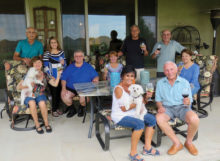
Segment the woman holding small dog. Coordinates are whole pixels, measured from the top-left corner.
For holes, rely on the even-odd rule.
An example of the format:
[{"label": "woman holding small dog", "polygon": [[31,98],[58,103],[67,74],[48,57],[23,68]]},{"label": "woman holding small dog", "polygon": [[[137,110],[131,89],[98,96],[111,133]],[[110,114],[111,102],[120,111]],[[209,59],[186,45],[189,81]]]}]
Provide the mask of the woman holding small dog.
[{"label": "woman holding small dog", "polygon": [[[31,67],[33,67],[39,72],[37,76],[37,79],[42,80],[42,81],[44,85],[34,84],[32,81],[33,91],[33,97],[26,97],[24,101],[24,104],[29,107],[30,111],[36,127],[36,132],[39,134],[43,134],[44,132],[42,128],[41,128],[38,120],[37,109],[37,103],[39,107],[43,118],[46,131],[47,133],[52,132],[52,129],[48,121],[48,110],[46,106],[46,103],[47,99],[45,95],[46,79],[42,70],[43,63],[40,57],[36,56],[38,57],[34,57],[31,61]],[[51,85],[56,86],[58,85],[59,81],[62,71],[60,71],[56,80],[54,79],[49,80],[49,82]],[[21,80],[18,85],[16,89],[21,90],[29,87],[26,86],[22,86],[22,84],[23,80]]]},{"label": "woman holding small dog", "polygon": [[[135,70],[132,66],[128,65],[123,68],[121,74],[121,81],[115,88],[113,94],[113,100],[111,117],[114,122],[115,123],[121,126],[132,128],[133,130],[131,138],[131,150],[129,156],[130,160],[135,161],[145,161],[138,155],[137,150],[137,145],[144,130],[146,124],[146,127],[147,125],[145,132],[145,144],[143,148],[142,154],[145,155],[160,155],[159,151],[151,147],[151,141],[154,133],[154,129],[153,128],[156,124],[156,120],[154,115],[148,113],[144,116],[144,120],[141,120],[137,118],[135,118],[135,112],[136,104],[132,103],[131,105],[130,103],[130,108],[126,111],[125,105],[129,98],[129,93],[128,89],[130,85],[132,85],[134,80],[135,80],[136,75],[136,71]],[[146,96],[143,101],[147,103],[148,98],[152,97],[152,93],[148,92],[147,92]]]}]

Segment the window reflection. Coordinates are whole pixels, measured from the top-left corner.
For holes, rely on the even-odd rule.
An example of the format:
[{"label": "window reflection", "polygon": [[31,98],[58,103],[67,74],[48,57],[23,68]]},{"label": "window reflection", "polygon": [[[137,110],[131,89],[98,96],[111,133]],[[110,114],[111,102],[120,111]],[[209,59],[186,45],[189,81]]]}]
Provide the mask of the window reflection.
[{"label": "window reflection", "polygon": [[[10,59],[12,59],[17,44],[19,40],[24,39],[26,38],[25,34],[26,24],[25,19],[25,15],[23,14],[0,14],[0,57],[1,60]],[[1,83],[0,84],[0,88],[4,88],[6,84],[5,82],[4,71],[3,61],[0,61],[0,79]]]},{"label": "window reflection", "polygon": [[113,30],[117,31],[118,35],[117,38],[123,40],[126,36],[126,17],[124,16],[103,15],[89,15],[89,34],[90,54],[93,55],[102,55],[106,54],[109,50],[109,46],[111,39],[110,34],[112,30]]},{"label": "window reflection", "polygon": [[63,46],[67,59],[71,59],[73,54],[74,50],[80,49],[84,51],[86,51],[85,33],[84,16],[85,15],[71,14],[64,14],[62,15],[63,23],[63,45],[65,46]]}]

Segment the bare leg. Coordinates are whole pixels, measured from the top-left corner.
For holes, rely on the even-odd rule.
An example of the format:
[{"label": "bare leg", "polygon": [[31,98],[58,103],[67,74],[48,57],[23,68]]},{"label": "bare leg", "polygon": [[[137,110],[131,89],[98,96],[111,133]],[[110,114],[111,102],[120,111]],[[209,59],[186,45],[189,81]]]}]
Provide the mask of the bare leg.
[{"label": "bare leg", "polygon": [[172,128],[168,123],[168,122],[170,119],[170,118],[167,114],[163,113],[158,113],[156,116],[157,122],[162,131],[172,140],[173,144],[175,144],[177,146],[181,144],[179,140],[175,134]]},{"label": "bare leg", "polygon": [[[137,145],[143,132],[143,130],[137,130],[132,132],[131,141],[131,150],[130,154],[133,156],[133,155],[137,154]],[[138,159],[140,159],[140,156],[137,156]]]},{"label": "bare leg", "polygon": [[44,121],[45,126],[48,126],[49,125],[48,120],[48,109],[47,109],[45,101],[40,101],[39,103],[39,107],[41,111],[42,116]]},{"label": "bare leg", "polygon": [[36,128],[40,127],[40,125],[38,119],[37,111],[36,102],[34,100],[30,100],[28,104],[29,104],[29,106],[30,112],[34,121]]},{"label": "bare leg", "polygon": [[79,101],[81,106],[86,106],[85,97],[80,97]]},{"label": "bare leg", "polygon": [[192,111],[188,111],[186,114],[186,121],[188,125],[187,135],[187,139],[186,140],[187,144],[192,144],[192,141],[198,129],[199,125],[199,119],[197,115]]}]

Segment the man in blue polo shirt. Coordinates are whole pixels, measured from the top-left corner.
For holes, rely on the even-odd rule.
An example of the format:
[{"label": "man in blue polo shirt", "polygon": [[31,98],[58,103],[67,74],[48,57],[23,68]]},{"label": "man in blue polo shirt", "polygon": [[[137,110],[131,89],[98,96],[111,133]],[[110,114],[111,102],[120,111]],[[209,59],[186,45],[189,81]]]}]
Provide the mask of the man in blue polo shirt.
[{"label": "man in blue polo shirt", "polygon": [[26,33],[27,39],[19,41],[15,50],[15,52],[13,58],[15,60],[21,60],[25,62],[29,67],[31,59],[32,58],[36,56],[40,56],[43,55],[43,47],[41,42],[37,40],[36,39],[37,35],[37,31],[32,27],[30,27],[26,29]]},{"label": "man in blue polo shirt", "polygon": [[[173,143],[172,147],[168,151],[168,155],[174,155],[183,148],[182,144],[175,134],[175,133],[171,127],[167,122],[171,119],[178,118],[186,122],[188,126],[187,138],[184,145],[187,149],[193,156],[198,154],[197,148],[191,143],[198,129],[199,123],[199,119],[196,113],[191,110],[192,97],[190,85],[187,80],[177,75],[178,70],[176,64],[170,61],[165,63],[164,67],[164,71],[165,77],[158,81],[156,89],[156,103],[158,108],[158,112],[156,116],[157,122],[162,131],[171,139]],[[188,96],[184,97],[184,90],[188,88]]]},{"label": "man in blue polo shirt", "polygon": [[157,59],[157,77],[163,77],[165,76],[163,71],[163,67],[165,62],[170,61],[175,62],[175,57],[176,53],[181,53],[181,52],[185,47],[181,45],[181,44],[174,40],[171,40],[171,33],[168,29],[162,31],[162,33],[161,38],[162,36],[162,41],[158,42],[155,44],[153,49],[151,55],[153,59]]},{"label": "man in blue polo shirt", "polygon": [[[61,81],[62,89],[61,93],[61,97],[63,101],[68,107],[69,111],[67,115],[68,118],[73,116],[76,114],[76,110],[73,104],[73,98],[76,94],[77,95],[76,91],[73,85],[75,83],[94,82],[98,82],[99,80],[98,74],[93,67],[89,64],[83,61],[84,59],[84,55],[83,51],[79,50],[78,50],[74,52],[74,62],[67,67],[62,74]],[[78,111],[78,116],[81,117],[83,116],[86,103],[85,101],[85,97],[80,97],[80,105]]]}]

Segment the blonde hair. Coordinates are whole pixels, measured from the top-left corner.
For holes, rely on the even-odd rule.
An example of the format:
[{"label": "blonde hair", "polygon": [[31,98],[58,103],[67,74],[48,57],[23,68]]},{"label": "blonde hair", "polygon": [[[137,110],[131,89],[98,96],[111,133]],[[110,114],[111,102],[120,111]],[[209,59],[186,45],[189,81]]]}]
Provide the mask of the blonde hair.
[{"label": "blonde hair", "polygon": [[110,58],[112,55],[118,57],[118,53],[115,51],[110,51],[109,56]]}]

